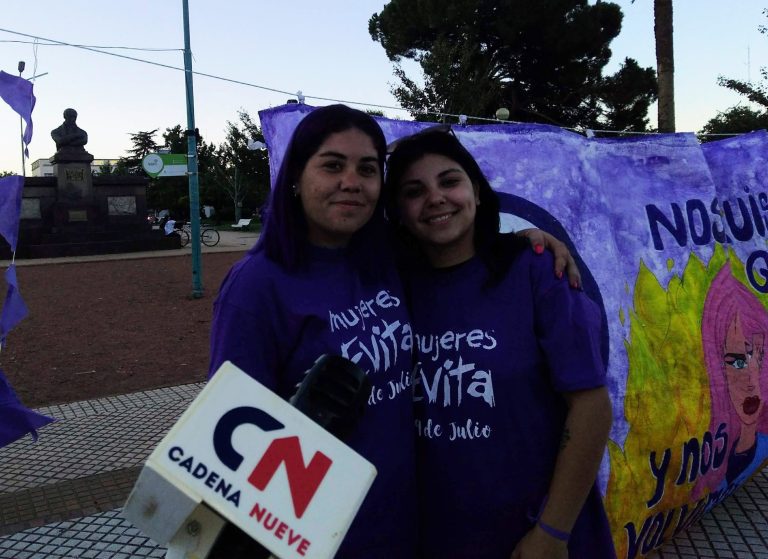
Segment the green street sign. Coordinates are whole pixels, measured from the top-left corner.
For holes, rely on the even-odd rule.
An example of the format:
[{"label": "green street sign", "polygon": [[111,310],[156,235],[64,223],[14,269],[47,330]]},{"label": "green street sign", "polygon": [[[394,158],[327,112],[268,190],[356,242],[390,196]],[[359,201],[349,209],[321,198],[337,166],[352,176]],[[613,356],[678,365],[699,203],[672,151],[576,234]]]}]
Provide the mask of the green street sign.
[{"label": "green street sign", "polygon": [[187,173],[187,154],[181,154],[153,153],[146,155],[142,161],[142,168],[153,178],[175,176],[185,176]]}]

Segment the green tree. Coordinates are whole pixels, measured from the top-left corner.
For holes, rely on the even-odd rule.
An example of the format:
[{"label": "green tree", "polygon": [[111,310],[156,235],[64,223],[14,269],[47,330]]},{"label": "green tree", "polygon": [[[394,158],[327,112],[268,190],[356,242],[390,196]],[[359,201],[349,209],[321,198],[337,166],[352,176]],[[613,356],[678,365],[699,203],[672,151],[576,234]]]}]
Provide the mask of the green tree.
[{"label": "green tree", "polygon": [[[512,120],[542,122],[571,126],[600,127],[622,122],[621,129],[646,130],[646,109],[655,98],[656,84],[653,68],[643,69],[632,59],[626,59],[621,69],[613,76],[603,77],[602,70],[611,58],[609,43],[620,33],[622,17],[620,7],[607,1],[590,5],[586,0],[462,0],[392,0],[369,19],[369,31],[373,39],[381,43],[387,55],[395,64],[394,73],[401,83],[393,88],[393,93],[415,118],[423,118],[426,111],[491,117],[499,107],[508,107]],[[423,73],[423,87],[407,76],[400,65],[403,58],[418,61]]]},{"label": "green tree", "polygon": [[15,175],[16,173],[9,171],[0,171],[0,178]]},{"label": "green tree", "polygon": [[[238,114],[239,122],[227,122],[225,142],[218,146],[206,142],[199,134],[197,140],[197,150],[200,198],[201,205],[210,205],[217,209],[218,215],[227,214],[226,207],[232,207],[229,217],[235,215],[238,220],[243,208],[257,209],[264,203],[269,193],[269,162],[266,150],[249,150],[248,145],[251,140],[265,141],[261,132],[247,112],[240,110]],[[126,156],[119,159],[111,174],[143,174],[142,159],[148,154],[163,149],[171,153],[186,154],[188,149],[188,140],[185,129],[179,124],[165,129],[162,135],[164,145],[160,146],[154,139],[158,129],[130,134],[132,145]],[[147,206],[156,209],[169,209],[176,218],[189,219],[189,208],[188,177],[182,176],[150,179],[147,195]]]},{"label": "green tree", "polygon": [[[728,78],[721,76],[718,77],[718,84],[734,91],[746,97],[751,101],[763,107],[768,111],[768,67],[764,66],[760,68],[762,81],[756,84],[739,80]],[[758,27],[761,34],[768,34],[768,26],[762,25]],[[763,15],[768,16],[768,8],[763,10]]]},{"label": "green tree", "polygon": [[[180,124],[171,128],[167,128],[162,135],[164,146],[159,145],[155,139],[158,129],[130,133],[132,147],[127,150],[127,155],[119,159],[112,170],[112,175],[131,175],[146,176],[142,166],[142,160],[148,154],[157,152],[161,149],[166,149],[171,153],[187,154],[187,138]],[[189,218],[188,180],[186,176],[179,177],[167,177],[150,179],[147,191],[147,204],[149,208],[160,209],[169,209],[176,218]],[[210,153],[211,148],[200,139],[198,139],[198,164],[204,166],[208,160],[200,155]]]},{"label": "green tree", "polygon": [[[757,111],[745,106],[734,106],[711,119],[706,123],[699,134],[737,134],[749,132],[760,129],[768,129],[768,111]],[[712,141],[720,138],[703,136],[701,141]]]},{"label": "green tree", "polygon": [[181,125],[178,124],[171,128],[167,128],[163,134],[163,138],[164,144],[163,148],[169,150],[170,153],[179,154],[186,154],[188,150],[187,138],[184,130]]},{"label": "green tree", "polygon": [[218,147],[214,161],[215,177],[220,188],[227,196],[229,205],[233,207],[235,221],[240,220],[244,206],[256,211],[264,203],[269,192],[269,164],[266,150],[247,148],[252,140],[264,142],[263,134],[246,111],[240,110],[238,114],[239,123],[227,122],[225,141]]},{"label": "green tree", "polygon": [[[200,205],[211,205],[218,208],[222,207],[224,199],[219,192],[213,172],[215,167],[217,147],[212,143],[205,142],[201,134],[197,137],[198,177]],[[187,154],[188,150],[188,137],[180,124],[172,128],[167,128],[163,135],[165,146],[171,153]],[[188,181],[186,177],[168,177],[168,189],[174,188],[177,194],[177,205],[188,206]]]},{"label": "green tree", "polygon": [[116,162],[112,170],[111,174],[118,176],[124,176],[130,174],[129,169],[126,158],[119,158]]},{"label": "green tree", "polygon": [[635,60],[627,58],[615,75],[604,77],[601,91],[599,96],[601,100],[601,125],[610,130],[621,131],[641,131],[648,130],[648,110],[655,97],[647,93],[656,87],[656,75],[652,68],[642,68]]},{"label": "green tree", "polygon": [[[738,134],[760,129],[768,129],[768,67],[760,67],[761,81],[756,83],[733,79],[722,76],[718,76],[718,84],[731,90],[735,91],[760,107],[763,110],[756,110],[746,106],[737,105],[719,113],[705,124],[699,134]],[[768,27],[762,24],[758,29],[763,34],[768,34]],[[703,142],[717,139],[712,137],[702,137]],[[768,9],[763,9],[763,15],[768,16]]]},{"label": "green tree", "polygon": [[111,175],[115,167],[107,160],[106,162],[99,166],[98,171],[95,171],[91,174],[102,176]]},{"label": "green tree", "polygon": [[[158,210],[168,209],[175,218],[180,219],[188,218],[188,176],[177,176],[175,177],[165,177],[150,179],[150,184],[147,193],[147,205]],[[162,134],[164,145],[155,147],[155,151],[162,149],[174,154],[187,154],[187,148],[186,137],[180,124],[168,129]]]},{"label": "green tree", "polygon": [[141,131],[134,133],[129,133],[132,145],[127,151],[128,155],[119,159],[115,169],[120,171],[120,174],[139,175],[144,173],[142,166],[142,161],[145,156],[158,150],[158,146],[154,138],[158,128],[150,131]]},{"label": "green tree", "polygon": [[[187,176],[178,176],[176,177],[164,177],[151,180],[147,196],[147,202],[150,207],[157,209],[169,209],[175,217],[189,219],[189,182]],[[187,154],[188,148],[188,141],[185,131],[180,124],[166,129],[162,134],[164,145],[154,149],[162,149],[175,154]],[[205,181],[203,177],[207,176],[209,170],[212,166],[212,157],[216,147],[205,142],[201,135],[197,137],[197,145],[198,169],[201,202],[207,203],[203,195]]]}]

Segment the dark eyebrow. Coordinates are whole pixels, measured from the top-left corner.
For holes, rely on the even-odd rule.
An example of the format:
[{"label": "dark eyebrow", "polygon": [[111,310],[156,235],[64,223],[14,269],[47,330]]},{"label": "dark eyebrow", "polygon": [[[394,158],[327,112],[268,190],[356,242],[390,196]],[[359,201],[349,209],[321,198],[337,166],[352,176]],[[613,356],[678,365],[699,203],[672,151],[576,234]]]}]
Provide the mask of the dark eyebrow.
[{"label": "dark eyebrow", "polygon": [[[464,170],[460,168],[450,168],[445,170],[438,173],[437,177],[440,178],[455,172],[459,172],[460,174]],[[422,181],[419,179],[410,179],[412,180],[405,181],[400,183],[400,187],[406,186],[414,184],[422,184]]]},{"label": "dark eyebrow", "polygon": [[[341,153],[333,151],[326,151],[317,154],[318,157],[329,157],[342,159],[347,160],[348,158],[347,156]],[[376,162],[378,165],[378,156],[366,156],[360,159],[363,162]]]},{"label": "dark eyebrow", "polygon": [[456,172],[462,173],[464,169],[458,168],[450,168],[443,171],[438,174],[438,178],[448,174]]},{"label": "dark eyebrow", "polygon": [[347,159],[347,156],[341,153],[332,151],[327,151],[316,154],[319,157],[333,157],[343,159]]},{"label": "dark eyebrow", "polygon": [[399,187],[403,187],[413,185],[421,185],[422,181],[418,179],[412,179],[410,180],[401,182],[399,186]]}]

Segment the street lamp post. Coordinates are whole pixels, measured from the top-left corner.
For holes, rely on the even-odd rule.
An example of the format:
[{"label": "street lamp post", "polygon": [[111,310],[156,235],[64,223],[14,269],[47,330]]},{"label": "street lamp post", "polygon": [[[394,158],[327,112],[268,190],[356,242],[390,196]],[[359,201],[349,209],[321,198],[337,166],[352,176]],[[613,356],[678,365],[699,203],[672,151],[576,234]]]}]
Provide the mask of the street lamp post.
[{"label": "street lamp post", "polygon": [[[26,178],[26,169],[25,165],[26,157],[26,152],[24,140],[24,123],[22,115],[20,113],[20,141],[21,149],[22,171],[22,176]],[[25,70],[25,61],[18,61],[17,69],[19,74],[19,78],[22,78],[23,71]],[[34,80],[39,77],[46,76],[48,72],[34,75],[27,79],[34,84]]]},{"label": "street lamp post", "polygon": [[[20,114],[20,140],[21,150],[22,172],[22,176],[25,177],[26,176],[25,165],[25,149],[24,140],[23,119]],[[25,68],[25,61],[18,61],[18,68],[17,66],[20,79]]]},{"label": "street lamp post", "polygon": [[197,131],[195,127],[193,88],[192,62],[190,42],[189,19],[188,0],[183,0],[183,12],[184,40],[185,44],[184,55],[186,102],[187,116],[188,160],[188,182],[190,214],[192,261],[193,287],[192,298],[201,298],[203,294],[201,263],[201,247],[200,224],[198,164],[197,157]]}]

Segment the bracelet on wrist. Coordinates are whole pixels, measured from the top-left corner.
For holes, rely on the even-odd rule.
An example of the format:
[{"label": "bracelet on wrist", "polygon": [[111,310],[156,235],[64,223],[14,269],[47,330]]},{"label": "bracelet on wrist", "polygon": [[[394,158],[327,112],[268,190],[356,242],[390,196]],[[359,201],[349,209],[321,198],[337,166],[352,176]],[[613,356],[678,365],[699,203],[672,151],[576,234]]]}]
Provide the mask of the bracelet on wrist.
[{"label": "bracelet on wrist", "polygon": [[545,533],[554,538],[560,541],[564,542],[568,542],[570,537],[570,532],[565,532],[547,524],[540,519],[537,519],[537,524]]},{"label": "bracelet on wrist", "polygon": [[535,517],[528,517],[533,521],[548,535],[560,541],[568,542],[570,537],[570,532],[566,532],[558,529],[542,521],[541,518],[548,500],[548,494],[543,499],[543,500]]}]

